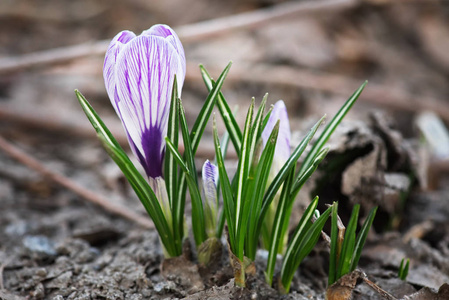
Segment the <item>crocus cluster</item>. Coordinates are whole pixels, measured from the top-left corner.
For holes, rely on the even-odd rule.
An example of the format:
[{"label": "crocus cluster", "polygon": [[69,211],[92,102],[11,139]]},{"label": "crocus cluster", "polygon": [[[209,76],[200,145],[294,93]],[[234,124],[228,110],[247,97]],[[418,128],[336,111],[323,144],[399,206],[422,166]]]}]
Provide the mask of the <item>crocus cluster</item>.
[{"label": "crocus cluster", "polygon": [[[288,292],[294,275],[300,263],[313,249],[332,210],[334,221],[336,214],[335,204],[321,215],[317,212],[318,196],[311,202],[297,225],[291,238],[287,244],[287,234],[293,203],[299,191],[327,154],[327,150],[324,145],[335,128],[357,99],[366,84],[361,86],[349,99],[320,135],[297,171],[298,161],[325,118],[320,119],[291,152],[290,129],[286,107],[283,101],[278,101],[269,112],[265,111],[267,95],[262,101],[256,112],[254,98],[248,110],[243,131],[238,125],[230,108],[220,90],[232,64],[226,67],[217,80],[213,80],[204,67],[200,66],[201,74],[209,93],[190,131],[180,99],[186,71],[186,63],[183,47],[176,33],[166,25],[155,25],[138,36],[129,31],[122,31],[113,38],[106,53],[103,72],[106,89],[112,104],[123,125],[131,149],[146,173],[146,178],[142,176],[92,107],[80,92],[75,91],[79,101],[108,153],[122,171],[153,221],[159,234],[166,258],[182,255],[183,244],[187,236],[184,212],[187,188],[190,194],[191,208],[191,225],[199,263],[207,265],[214,256],[214,251],[221,251],[222,245],[220,240],[225,222],[230,261],[234,269],[235,283],[245,287],[245,273],[254,273],[254,262],[260,240],[269,253],[267,261],[266,279],[270,286],[273,282],[277,253],[283,254],[279,286],[281,291]],[[218,108],[227,130],[220,143],[215,118],[213,129],[215,152],[215,163],[205,160],[202,170],[202,185],[199,179],[195,159],[196,150],[214,107]],[[238,165],[234,178],[230,179],[224,163],[227,145],[231,140],[238,157]],[[359,246],[354,248],[348,241],[348,254],[352,259],[350,268],[356,267],[370,222],[362,228]],[[351,269],[346,265],[341,266],[331,259],[333,268],[338,270],[338,276]],[[178,152],[180,135],[184,149],[184,154]],[[356,220],[350,229],[355,232]]]}]

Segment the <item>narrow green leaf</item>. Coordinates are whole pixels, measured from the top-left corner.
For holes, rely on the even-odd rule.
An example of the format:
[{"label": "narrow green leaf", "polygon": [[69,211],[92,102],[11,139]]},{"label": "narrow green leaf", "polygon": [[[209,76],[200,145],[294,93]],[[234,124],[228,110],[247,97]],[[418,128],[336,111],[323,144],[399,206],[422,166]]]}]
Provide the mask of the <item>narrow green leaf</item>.
[{"label": "narrow green leaf", "polygon": [[349,272],[354,249],[356,241],[356,231],[358,219],[358,215],[360,207],[360,205],[356,204],[353,209],[345,234],[339,262],[337,270],[337,280]]},{"label": "narrow green leaf", "polygon": [[288,205],[289,200],[288,197],[290,193],[290,189],[295,175],[295,167],[290,172],[290,173],[287,179],[284,183],[282,191],[279,199],[279,203],[276,211],[272,229],[271,234],[271,238],[269,250],[269,254],[267,262],[266,277],[267,282],[271,287],[273,278],[276,260],[277,252],[278,254],[279,244],[283,241],[282,232],[283,218]]},{"label": "narrow green leaf", "polygon": [[192,210],[192,228],[194,236],[195,241],[197,246],[204,242],[206,238],[205,225],[204,212],[201,197],[198,186],[197,170],[196,169],[191,141],[187,125],[184,108],[183,107],[182,102],[178,97],[179,115],[179,121],[180,123],[184,146],[184,157],[190,170],[190,176],[186,176],[187,182],[189,189],[191,198]]},{"label": "narrow green leaf", "polygon": [[256,232],[257,236],[260,236],[260,231],[263,225],[264,219],[269,207],[275,196],[280,187],[285,180],[292,168],[296,165],[297,161],[306,148],[311,139],[316,132],[318,128],[324,121],[324,117],[322,117],[312,128],[293,152],[292,154],[275,177],[268,188],[264,195],[263,201]]},{"label": "narrow green leaf", "polygon": [[223,203],[225,214],[226,219],[228,227],[229,237],[229,241],[231,248],[232,252],[235,254],[237,251],[235,243],[235,212],[234,201],[230,182],[225,168],[221,150],[215,121],[215,117],[214,120],[213,129],[214,135],[214,139],[215,153],[217,161],[217,164],[219,171],[220,184],[223,198]]},{"label": "narrow green leaf", "polygon": [[181,155],[175,147],[173,143],[166,137],[165,139],[167,148],[172,155],[174,159],[184,173],[189,174],[191,173],[188,166],[187,165],[184,161]]},{"label": "narrow green leaf", "polygon": [[196,183],[188,166],[183,160],[181,156],[174,146],[172,142],[166,137],[166,146],[168,150],[172,153],[175,160],[178,163],[185,175],[186,181],[190,191],[192,207],[192,228],[194,235],[195,242],[197,246],[201,245],[206,239],[203,210],[200,192]]},{"label": "narrow green leaf", "polygon": [[194,154],[195,154],[199,145],[200,140],[204,131],[213,109],[221,93],[220,91],[226,77],[231,67],[232,63],[233,62],[229,62],[228,64],[220,75],[216,83],[210,90],[210,92],[192,128],[191,136],[190,136],[192,143],[192,150]]},{"label": "narrow green leaf", "polygon": [[181,249],[177,249],[174,243],[173,234],[170,230],[165,218],[158,200],[147,182],[137,170],[121,147],[112,135],[106,126],[98,115],[82,94],[76,90],[75,93],[86,115],[96,131],[98,136],[101,141],[103,146],[122,171],[134,190],[149,215],[152,219],[159,234],[163,244],[170,256],[177,256],[181,254]]},{"label": "narrow green leaf", "polygon": [[[273,109],[273,105],[272,104],[269,108],[268,112],[267,113],[264,118],[262,126],[262,131],[264,130],[268,122]],[[269,94],[266,94],[266,98],[268,95]]]},{"label": "narrow green leaf", "polygon": [[[217,228],[216,232],[216,236],[218,239],[221,238],[223,231],[225,222],[225,218],[224,209],[221,209],[220,211]],[[222,137],[221,144],[221,151],[223,159],[224,160],[226,159],[228,144],[229,146],[229,134],[226,130]],[[218,178],[217,185],[217,195],[219,195],[220,191],[220,181]],[[217,161],[215,158],[215,163],[217,166]],[[219,199],[217,196],[217,200],[219,203]]]},{"label": "narrow green leaf", "polygon": [[279,120],[275,125],[272,131],[258,163],[254,183],[254,187],[251,191],[250,202],[248,206],[250,213],[248,224],[248,250],[246,256],[254,261],[259,237],[255,235],[259,212],[262,206],[262,202],[263,196],[267,183],[273,160],[279,129]]},{"label": "narrow green leaf", "polygon": [[238,251],[236,255],[239,259],[243,261],[244,255],[244,235],[242,236],[241,228],[244,220],[243,221],[244,200],[245,190],[247,186],[247,180],[251,163],[249,156],[252,149],[250,149],[251,145],[251,127],[253,116],[254,102],[254,98],[248,111],[244,129],[241,152],[239,158],[236,177],[237,177],[237,187],[235,195],[235,216],[236,220],[235,231]]},{"label": "narrow green leaf", "polygon": [[279,237],[280,241],[284,239],[287,232],[291,214],[292,208],[297,195],[304,184],[311,176],[314,173],[318,166],[328,153],[328,148],[326,148],[321,150],[321,152],[317,154],[315,158],[313,163],[305,173],[299,178],[297,180],[293,186],[290,190],[291,191],[289,196],[288,201],[281,219],[282,221],[282,231]]},{"label": "narrow green leaf", "polygon": [[350,272],[354,270],[357,266],[360,258],[363,247],[366,241],[367,236],[369,231],[371,227],[377,211],[377,207],[373,207],[375,208],[372,208],[368,216],[363,224],[359,233],[358,234],[354,250],[350,268]]},{"label": "narrow green leaf", "polygon": [[185,112],[181,99],[178,98],[178,106],[179,120],[184,146],[184,156],[187,165],[190,170],[190,174],[193,178],[198,187],[198,183],[197,172],[194,159],[194,155],[193,151],[187,123],[186,119]]},{"label": "narrow green leaf", "polygon": [[[236,152],[239,157],[240,152],[242,137],[242,133],[238,124],[221,91],[218,96],[217,104],[227,130],[229,132],[231,140],[234,146]],[[204,81],[206,86],[209,91],[215,86],[215,83],[204,67],[200,64],[200,70]]]},{"label": "narrow green leaf", "polygon": [[[216,99],[218,95],[231,66],[232,63],[229,63],[223,71],[219,77],[216,84],[210,90],[210,92],[194,124],[190,135],[191,147],[193,156],[195,155],[201,138],[211,113],[216,102]],[[180,176],[178,186],[178,199],[174,207],[173,216],[178,220],[183,220],[184,216],[185,205],[186,191],[187,188],[185,176],[183,172]],[[178,230],[183,231],[183,223],[179,222],[178,226]]]},{"label": "narrow green leaf", "polygon": [[290,273],[293,267],[292,268],[291,262],[293,259],[295,251],[295,247],[298,247],[301,241],[311,224],[310,221],[313,216],[319,200],[318,196],[316,196],[309,205],[306,209],[301,218],[298,224],[295,229],[294,233],[291,240],[289,242],[287,249],[285,253],[281,271],[281,275],[282,274]]},{"label": "narrow green leaf", "polygon": [[[264,112],[267,99],[267,93],[261,102],[253,123],[250,129],[250,133],[247,158],[247,175],[245,175],[249,180],[244,183],[244,198],[243,210],[241,216],[242,222],[238,232],[239,241],[239,245],[245,245],[244,239],[251,238],[247,236],[248,230],[248,224],[251,212],[254,220],[255,218],[254,210],[252,210],[252,205],[251,198],[255,193],[260,192],[261,198],[266,185],[260,186],[255,182],[258,162],[257,161],[259,158],[255,154],[256,148],[262,146],[262,142],[260,139],[261,134],[260,129],[262,124],[263,112]],[[258,187],[260,190],[256,191]],[[253,102],[254,104],[254,97]]]},{"label": "narrow green leaf", "polygon": [[[164,178],[172,216],[172,227],[176,229],[184,226],[184,219],[178,220],[173,214],[174,208],[178,199],[178,189],[177,185],[178,175],[178,167],[170,151],[166,151],[164,159]],[[178,105],[177,100],[178,96],[177,79],[175,74],[173,85],[167,130],[167,136],[173,143],[176,148],[178,147],[179,124],[178,111]],[[182,243],[184,230],[174,230],[174,241],[178,248],[182,248]]]},{"label": "narrow green leaf", "polygon": [[[331,212],[331,208],[328,208],[313,224],[309,226],[306,233],[301,235],[299,239],[293,242],[291,246],[293,255],[287,260],[287,253],[283,265],[286,264],[290,266],[288,273],[283,273],[281,269],[281,279],[284,289],[288,292],[290,288],[291,282],[296,270],[305,257],[311,252],[313,248],[316,244],[320,236],[322,230]],[[311,216],[310,216],[307,223],[310,223]],[[301,243],[298,246],[298,241]],[[314,209],[311,214],[313,215]]]},{"label": "narrow green leaf", "polygon": [[336,279],[337,274],[338,258],[337,248],[338,238],[338,228],[337,224],[338,218],[338,202],[334,202],[332,206],[331,229],[331,237],[330,250],[329,265],[328,286],[330,286],[337,281],[337,277]]},{"label": "narrow green leaf", "polygon": [[309,167],[301,176],[297,177],[297,178],[292,188],[290,197],[291,199],[295,199],[298,193],[302,187],[305,183],[311,176],[316,170],[318,166],[326,156],[328,154],[329,150],[328,148],[324,148],[314,157],[313,162]]},{"label": "narrow green leaf", "polygon": [[[178,168],[176,162],[172,156],[171,152],[166,152],[164,159],[164,178],[166,185],[167,189],[167,193],[169,198],[171,210],[173,211],[173,201],[176,201],[177,197],[177,186]],[[178,148],[178,137],[179,123],[178,119],[177,86],[177,80],[175,74],[172,91],[172,96],[170,106],[169,118],[168,122],[167,131],[167,137],[172,141],[174,146]],[[173,226],[176,228],[176,225]]]},{"label": "narrow green leaf", "polygon": [[340,109],[331,121],[326,127],[318,139],[313,146],[311,150],[302,164],[298,176],[299,176],[308,169],[309,165],[313,163],[313,157],[319,152],[335,130],[336,128],[347,113],[351,108],[360,95],[367,83],[366,80],[353,94],[345,103]]},{"label": "narrow green leaf", "polygon": [[401,261],[398,272],[398,276],[402,281],[403,279],[403,271],[405,258],[404,257]]},{"label": "narrow green leaf", "polygon": [[406,259],[404,257],[401,261],[400,268],[399,266],[398,276],[401,280],[405,281],[408,275],[409,269],[410,259]]}]

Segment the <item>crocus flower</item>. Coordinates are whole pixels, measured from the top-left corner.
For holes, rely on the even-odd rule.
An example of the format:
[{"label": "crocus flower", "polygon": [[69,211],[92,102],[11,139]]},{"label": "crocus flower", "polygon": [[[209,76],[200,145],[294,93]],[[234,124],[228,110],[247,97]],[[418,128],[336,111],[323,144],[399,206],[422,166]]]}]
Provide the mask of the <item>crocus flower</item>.
[{"label": "crocus flower", "polygon": [[274,177],[282,167],[285,162],[287,161],[290,156],[290,145],[291,135],[287,111],[286,107],[283,101],[279,99],[275,104],[265,128],[262,133],[263,146],[265,146],[274,127],[277,121],[280,120],[279,131],[275,149],[274,159],[273,163],[273,167],[270,173],[274,173]]},{"label": "crocus flower", "polygon": [[172,89],[175,75],[177,79],[178,95],[180,95],[184,80],[186,68],[184,51],[181,42],[173,30],[168,25],[155,25],[144,31],[138,36],[129,31],[123,31],[116,35],[110,44],[105,57],[103,72],[106,87],[109,97],[116,112],[120,118],[125,129],[131,149],[139,160],[149,178],[154,179],[162,176],[163,159],[165,152],[165,141]]},{"label": "crocus flower", "polygon": [[205,217],[206,233],[209,238],[215,235],[215,233],[217,222],[218,205],[217,194],[218,168],[207,159],[202,168],[203,189],[205,201],[204,202],[204,211]]},{"label": "crocus flower", "polygon": [[[275,104],[265,128],[262,134],[263,145],[265,146],[274,127],[277,121],[280,120],[278,137],[277,139],[274,156],[272,167],[270,171],[269,178],[267,185],[268,186],[283,166],[290,156],[290,145],[291,135],[288,117],[287,110],[283,101],[279,100]],[[279,200],[279,194],[277,194],[270,206],[266,215],[262,228],[262,244],[265,249],[268,249],[271,238],[273,224],[275,215]],[[287,235],[284,235],[284,241],[280,245],[279,253],[282,253],[287,243]]]}]

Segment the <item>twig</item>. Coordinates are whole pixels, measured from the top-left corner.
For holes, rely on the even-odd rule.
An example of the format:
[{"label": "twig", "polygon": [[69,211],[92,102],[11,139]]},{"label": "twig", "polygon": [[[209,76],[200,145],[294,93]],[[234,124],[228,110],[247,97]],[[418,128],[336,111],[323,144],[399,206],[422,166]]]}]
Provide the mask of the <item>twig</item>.
[{"label": "twig", "polygon": [[384,290],[376,284],[368,279],[367,274],[360,270],[361,276],[361,277],[366,284],[375,291],[379,294],[385,299],[390,300],[398,300],[398,299],[386,291]]},{"label": "twig", "polygon": [[[61,119],[53,116],[50,117],[46,112],[35,110],[35,114],[26,113],[6,107],[0,104],[0,120],[16,124],[36,130],[37,128],[51,132],[59,133],[73,137],[97,139],[97,136],[94,129],[88,124],[87,119],[85,124],[78,122],[74,119],[70,121]],[[201,143],[196,153],[197,157],[206,158],[211,158],[215,156],[215,151],[213,147],[213,143]],[[122,128],[118,128],[115,130],[110,130],[113,132],[114,136],[121,146],[128,148],[128,143],[127,138]],[[229,148],[227,158],[236,158],[236,153]],[[184,152],[184,147],[181,143],[178,150],[182,155]]]},{"label": "twig", "polygon": [[[95,130],[90,126],[88,122],[83,123],[77,122],[76,118],[70,120],[59,118],[54,116],[50,117],[49,114],[44,111],[39,111],[39,109],[33,109],[34,113],[33,114],[9,108],[6,106],[0,104],[0,120],[7,122],[34,129],[38,128],[47,131],[66,135],[70,132],[70,136],[84,138],[96,138]],[[126,136],[123,130],[112,130],[117,141],[123,146],[128,144]]]},{"label": "twig", "polygon": [[[261,26],[266,23],[303,14],[310,14],[319,12],[330,11],[352,7],[359,3],[359,0],[330,0],[314,1],[310,0],[306,2],[300,1],[293,1],[277,5],[272,7],[210,20],[199,22],[194,24],[181,26],[175,29],[180,38],[184,44],[201,40],[214,36],[227,33],[236,30],[244,28]],[[110,40],[102,40],[100,41],[53,49],[12,57],[0,59],[0,74],[23,70],[39,66],[65,63],[77,59],[93,55],[104,55]]]},{"label": "twig", "polygon": [[11,157],[30,168],[36,171],[46,178],[72,191],[86,200],[100,206],[111,213],[121,216],[134,222],[146,228],[154,228],[154,224],[148,217],[144,217],[136,213],[121,205],[112,203],[105,198],[91,191],[84,188],[68,178],[62,175],[52,171],[35,159],[7,141],[2,137],[0,135],[0,148]]}]

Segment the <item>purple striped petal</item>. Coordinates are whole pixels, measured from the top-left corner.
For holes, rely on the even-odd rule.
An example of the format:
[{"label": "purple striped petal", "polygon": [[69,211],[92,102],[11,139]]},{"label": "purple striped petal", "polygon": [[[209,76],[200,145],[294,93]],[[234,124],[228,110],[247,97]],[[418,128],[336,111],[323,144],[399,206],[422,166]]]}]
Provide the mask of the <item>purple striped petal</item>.
[{"label": "purple striped petal", "polygon": [[288,117],[287,110],[283,101],[279,99],[274,106],[266,126],[262,134],[263,144],[266,145],[270,135],[277,121],[280,120],[280,124],[278,137],[275,150],[275,159],[282,165],[287,161],[290,156],[290,145],[291,135]]},{"label": "purple striped petal", "polygon": [[203,189],[205,198],[204,205],[204,212],[206,231],[208,237],[214,236],[217,223],[218,206],[217,195],[218,169],[217,167],[208,160],[207,159],[203,166],[202,171]]},{"label": "purple striped petal", "polygon": [[149,177],[154,178],[162,175],[162,167],[165,150],[165,141],[172,88],[175,74],[178,82],[178,92],[180,96],[185,76],[185,56],[181,43],[175,33],[167,25],[156,25],[136,37],[132,32],[124,31],[118,34],[112,41],[106,54],[103,72],[107,91],[112,103],[124,126],[132,150],[138,158]]},{"label": "purple striped petal", "polygon": [[134,38],[136,37],[134,33],[129,31],[122,31],[115,36],[111,42],[109,46],[106,54],[104,63],[103,72],[105,83],[106,89],[109,97],[117,113],[116,102],[111,99],[115,99],[115,91],[116,85],[115,72],[115,68],[117,57],[124,45]]},{"label": "purple striped petal", "polygon": [[208,160],[206,160],[206,161],[203,165],[202,172],[203,186],[206,198],[210,199],[214,199],[216,203],[217,194],[216,196],[216,187],[218,179],[218,168]]}]

